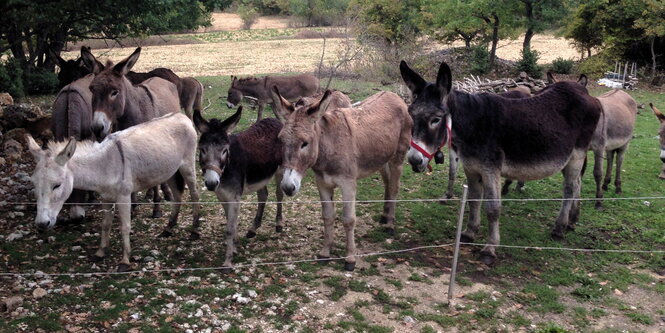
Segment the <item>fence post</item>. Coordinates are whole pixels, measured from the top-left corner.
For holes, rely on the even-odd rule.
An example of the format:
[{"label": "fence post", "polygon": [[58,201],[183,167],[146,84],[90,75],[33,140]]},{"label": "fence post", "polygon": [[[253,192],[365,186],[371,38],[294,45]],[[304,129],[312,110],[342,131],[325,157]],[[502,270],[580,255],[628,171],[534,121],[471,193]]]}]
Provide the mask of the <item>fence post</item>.
[{"label": "fence post", "polygon": [[448,297],[449,305],[454,293],[454,288],[456,276],[460,244],[461,234],[465,208],[467,200],[468,189],[468,185],[464,183],[463,188],[463,194],[459,212],[455,243],[453,260],[449,285],[448,293]]}]

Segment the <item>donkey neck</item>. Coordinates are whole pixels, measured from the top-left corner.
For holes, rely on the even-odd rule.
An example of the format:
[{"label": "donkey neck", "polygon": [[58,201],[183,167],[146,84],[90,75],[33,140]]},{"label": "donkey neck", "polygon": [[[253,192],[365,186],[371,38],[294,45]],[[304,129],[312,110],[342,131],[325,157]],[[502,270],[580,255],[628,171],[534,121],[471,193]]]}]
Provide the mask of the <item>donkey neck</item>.
[{"label": "donkey neck", "polygon": [[243,92],[243,94],[257,98],[265,97],[267,96],[265,87],[266,77],[260,79],[253,79],[249,80],[237,81],[233,88],[237,89]]},{"label": "donkey neck", "polygon": [[106,139],[103,143],[80,146],[76,149],[81,151],[78,151],[74,154],[67,165],[73,175],[74,183],[74,188],[78,189],[98,192],[101,194],[108,193],[110,188],[117,188],[122,181],[122,173],[125,166],[118,163],[120,160],[120,155],[115,140],[111,139]]},{"label": "donkey neck", "polygon": [[148,88],[142,84],[134,85],[126,78],[123,78],[126,91],[126,97],[123,115],[118,118],[118,130],[123,130],[135,125],[145,122],[155,117],[154,102],[154,97]]}]

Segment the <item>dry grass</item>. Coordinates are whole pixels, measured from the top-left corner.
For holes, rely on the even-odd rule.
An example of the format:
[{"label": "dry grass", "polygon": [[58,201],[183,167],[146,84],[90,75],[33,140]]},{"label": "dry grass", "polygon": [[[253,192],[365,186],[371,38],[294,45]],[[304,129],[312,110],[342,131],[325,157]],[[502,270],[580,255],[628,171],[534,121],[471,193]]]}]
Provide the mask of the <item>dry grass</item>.
[{"label": "dry grass", "polygon": [[[212,25],[213,26],[199,29],[199,32],[225,31],[236,30],[241,30],[243,24],[238,14],[232,13],[212,13]],[[252,25],[251,29],[282,29],[290,27],[292,22],[289,17],[281,16],[263,16],[258,19],[257,22]]]}]

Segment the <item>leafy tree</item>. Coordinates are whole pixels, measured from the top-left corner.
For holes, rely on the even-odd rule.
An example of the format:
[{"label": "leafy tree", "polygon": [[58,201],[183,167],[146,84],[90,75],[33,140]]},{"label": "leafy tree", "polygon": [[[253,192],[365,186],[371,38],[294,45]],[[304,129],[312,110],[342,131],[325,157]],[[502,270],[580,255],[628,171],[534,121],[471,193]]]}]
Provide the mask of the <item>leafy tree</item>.
[{"label": "leafy tree", "polygon": [[550,28],[559,27],[561,23],[561,20],[569,15],[569,1],[553,0],[519,0],[522,4],[522,12],[524,23],[523,23],[526,28],[523,44],[523,50],[530,50],[530,45],[532,37],[536,34]]},{"label": "leafy tree", "polygon": [[591,49],[602,46],[603,40],[603,24],[600,12],[602,8],[600,1],[590,1],[580,5],[576,10],[568,24],[564,35],[566,39],[571,39],[574,47],[582,52],[586,52],[589,57],[591,56]]},{"label": "leafy tree", "polygon": [[349,7],[350,12],[358,15],[361,24],[365,26],[367,32],[372,35],[381,39],[390,45],[396,45],[412,37],[419,32],[418,26],[421,0],[405,0],[401,1],[391,0],[351,0]]},{"label": "leafy tree", "polygon": [[655,49],[656,40],[665,37],[665,3],[661,0],[645,0],[646,4],[646,8],[643,12],[641,17],[636,20],[635,26],[644,30],[644,34],[649,40],[649,46],[651,55],[652,67],[652,80],[655,78],[657,65],[656,59],[657,57]]},{"label": "leafy tree", "polygon": [[473,42],[480,42],[488,34],[488,27],[482,19],[473,15],[473,7],[471,2],[467,1],[451,1],[425,0],[422,7],[422,16],[421,29],[422,29],[440,41],[452,42],[459,40],[463,41],[466,47],[470,49]]},{"label": "leafy tree", "polygon": [[330,25],[341,21],[345,13],[349,3],[349,0],[283,0],[282,9],[297,17],[302,18],[305,22],[306,26],[313,26]]}]

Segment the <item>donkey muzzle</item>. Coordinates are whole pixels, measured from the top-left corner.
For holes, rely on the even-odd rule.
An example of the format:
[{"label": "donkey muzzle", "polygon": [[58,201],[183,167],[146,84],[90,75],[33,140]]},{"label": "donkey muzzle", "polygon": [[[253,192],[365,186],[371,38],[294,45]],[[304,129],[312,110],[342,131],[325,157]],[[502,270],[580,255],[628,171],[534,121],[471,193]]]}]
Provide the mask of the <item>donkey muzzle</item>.
[{"label": "donkey muzzle", "polygon": [[295,195],[300,189],[301,181],[303,176],[295,170],[289,168],[285,170],[280,186],[282,190],[286,195],[291,196]]},{"label": "donkey muzzle", "polygon": [[94,113],[93,122],[91,126],[91,130],[96,137],[98,141],[102,141],[110,132],[111,127],[111,123],[106,114],[102,112],[98,111]]},{"label": "donkey muzzle", "polygon": [[235,106],[234,104],[227,101],[227,102],[226,104],[228,108],[234,108]]},{"label": "donkey muzzle", "polygon": [[662,149],[661,147],[660,158],[663,163],[665,163],[665,147],[663,147]]},{"label": "donkey muzzle", "polygon": [[409,149],[407,155],[407,159],[409,163],[412,167],[413,171],[418,173],[421,172],[425,171],[429,161],[418,151],[416,149],[410,148]]},{"label": "donkey muzzle", "polygon": [[218,186],[219,187],[222,170],[216,167],[213,170],[213,166],[206,166],[204,170],[205,170],[204,177],[204,181],[206,188],[210,191],[215,191]]}]

